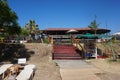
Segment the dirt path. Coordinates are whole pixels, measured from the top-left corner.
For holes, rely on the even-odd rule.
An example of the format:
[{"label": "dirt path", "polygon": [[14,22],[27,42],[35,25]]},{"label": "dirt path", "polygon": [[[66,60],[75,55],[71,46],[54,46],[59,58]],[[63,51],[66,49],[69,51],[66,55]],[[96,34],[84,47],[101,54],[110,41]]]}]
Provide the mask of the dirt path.
[{"label": "dirt path", "polygon": [[92,65],[87,63],[83,60],[56,60],[56,61],[60,67],[60,71],[62,79],[63,80],[102,80],[94,74],[98,73],[103,73],[101,71]]},{"label": "dirt path", "polygon": [[35,70],[35,75],[33,80],[61,80],[61,76],[59,71],[59,67],[55,65],[57,64],[51,60],[53,59],[49,58],[51,57],[51,53],[50,52],[52,51],[48,50],[51,48],[45,45],[37,45],[39,44],[35,45],[31,46],[34,48],[34,51],[36,47],[37,49],[37,50],[35,54],[30,57],[32,58],[28,59],[30,60],[26,62],[29,64],[35,64],[37,68],[36,72]]}]

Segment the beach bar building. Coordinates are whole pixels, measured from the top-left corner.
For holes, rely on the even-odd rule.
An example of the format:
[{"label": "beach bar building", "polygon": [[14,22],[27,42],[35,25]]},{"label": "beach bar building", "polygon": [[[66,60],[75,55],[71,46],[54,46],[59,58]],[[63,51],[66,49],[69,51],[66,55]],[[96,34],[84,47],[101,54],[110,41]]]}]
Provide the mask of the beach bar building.
[{"label": "beach bar building", "polygon": [[[78,59],[85,58],[87,53],[92,53],[91,57],[92,56],[95,57],[95,53],[97,53],[96,51],[96,47],[94,43],[95,43],[96,39],[86,38],[88,39],[83,39],[83,40],[82,44],[80,41],[82,41],[82,39],[78,39],[78,43],[76,43],[76,39],[77,41],[76,37],[79,36],[84,35],[86,37],[89,33],[89,37],[90,35],[94,35],[95,33],[95,31],[90,28],[48,28],[44,30],[43,29],[43,33],[52,38],[53,40],[53,46],[54,44],[53,49],[54,49],[53,52],[54,50],[53,55],[53,59],[61,59],[74,60]],[[96,35],[105,34],[110,32],[110,30],[106,29],[97,28],[96,31]],[[80,48],[79,49],[78,51],[78,46],[75,45],[79,45]]]},{"label": "beach bar building", "polygon": [[[70,40],[71,36],[75,37],[81,34],[84,34],[89,33],[94,34],[94,30],[93,30],[90,28],[48,28],[42,31],[44,32],[44,33],[48,35],[50,36],[48,37],[52,37],[54,40],[55,41],[57,42],[57,40],[60,40],[64,42],[65,40],[66,42]],[[97,34],[103,34],[108,33],[111,31],[108,29],[97,28],[96,30]]]}]

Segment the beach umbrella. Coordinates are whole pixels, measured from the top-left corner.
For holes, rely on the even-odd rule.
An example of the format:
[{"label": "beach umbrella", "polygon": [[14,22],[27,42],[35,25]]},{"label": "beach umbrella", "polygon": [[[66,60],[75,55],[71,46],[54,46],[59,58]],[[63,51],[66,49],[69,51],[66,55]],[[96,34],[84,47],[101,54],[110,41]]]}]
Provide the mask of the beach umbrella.
[{"label": "beach umbrella", "polygon": [[68,33],[73,33],[78,32],[78,31],[74,29],[71,29],[66,32]]}]

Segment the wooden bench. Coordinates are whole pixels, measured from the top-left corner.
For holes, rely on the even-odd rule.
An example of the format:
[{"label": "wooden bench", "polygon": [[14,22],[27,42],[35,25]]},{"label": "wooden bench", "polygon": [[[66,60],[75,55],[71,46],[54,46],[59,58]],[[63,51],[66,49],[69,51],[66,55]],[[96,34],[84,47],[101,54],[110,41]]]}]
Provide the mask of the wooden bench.
[{"label": "wooden bench", "polygon": [[5,77],[5,73],[9,67],[10,67],[14,64],[5,64],[1,66],[0,69],[0,80],[4,79]]},{"label": "wooden bench", "polygon": [[31,69],[26,69],[22,70],[16,78],[15,80],[32,80],[33,78],[33,70]]}]

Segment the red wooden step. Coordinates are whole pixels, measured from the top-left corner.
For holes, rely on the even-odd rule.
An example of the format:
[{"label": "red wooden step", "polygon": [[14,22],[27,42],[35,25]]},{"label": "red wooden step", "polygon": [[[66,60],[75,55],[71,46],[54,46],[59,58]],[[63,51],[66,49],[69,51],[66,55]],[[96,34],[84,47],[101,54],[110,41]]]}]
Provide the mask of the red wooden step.
[{"label": "red wooden step", "polygon": [[55,45],[53,49],[54,49],[53,58],[55,59],[64,60],[62,59],[67,60],[76,60],[81,59],[81,57],[78,52],[77,52],[75,47],[71,45]]},{"label": "red wooden step", "polygon": [[79,60],[83,58],[79,57],[62,57],[58,56],[60,57],[55,57],[52,59],[57,60],[55,59],[59,60],[57,59],[64,60],[78,60],[79,58]]},{"label": "red wooden step", "polygon": [[77,54],[52,54],[56,57],[60,57],[58,56],[63,57],[79,57],[81,55]]},{"label": "red wooden step", "polygon": [[58,54],[56,53],[62,53],[60,54],[65,53],[74,54],[78,53],[75,51],[54,51],[54,53]]}]

